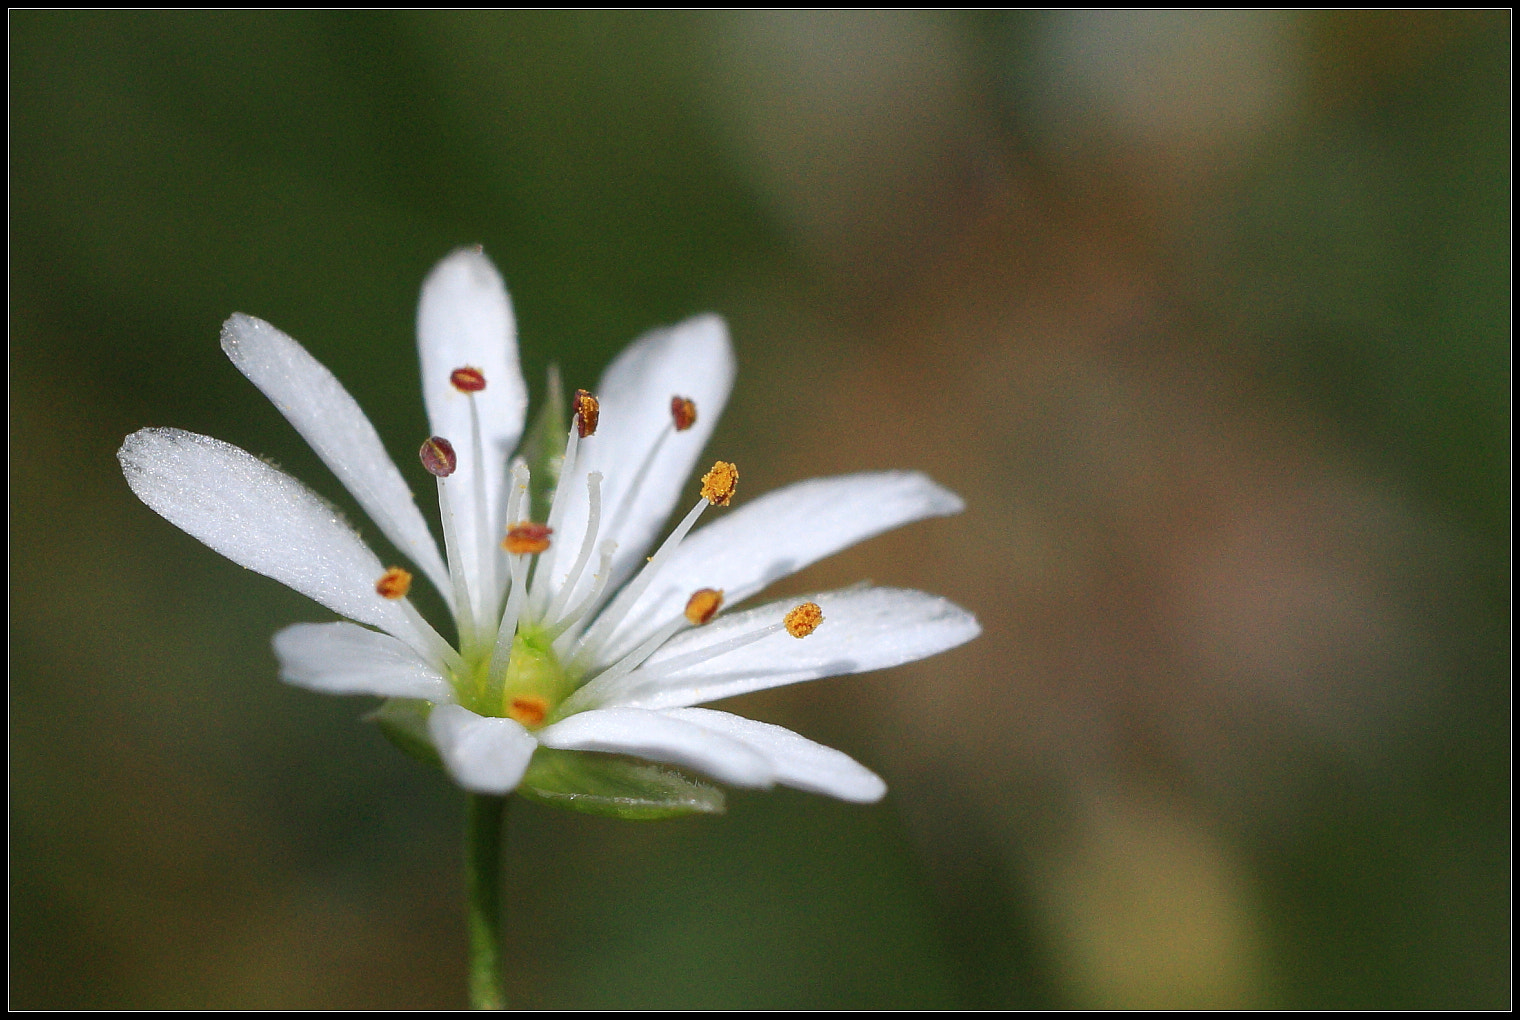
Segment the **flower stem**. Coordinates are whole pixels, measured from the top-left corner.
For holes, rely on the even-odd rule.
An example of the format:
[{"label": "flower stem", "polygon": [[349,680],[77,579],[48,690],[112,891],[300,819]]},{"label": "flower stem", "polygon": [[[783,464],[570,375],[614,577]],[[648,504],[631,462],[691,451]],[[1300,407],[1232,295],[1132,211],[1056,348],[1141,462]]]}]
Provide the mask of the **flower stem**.
[{"label": "flower stem", "polygon": [[469,996],[472,1009],[506,1009],[502,980],[500,944],[500,873],[502,836],[507,804],[507,797],[471,793],[466,795],[465,875],[468,906],[469,960]]}]

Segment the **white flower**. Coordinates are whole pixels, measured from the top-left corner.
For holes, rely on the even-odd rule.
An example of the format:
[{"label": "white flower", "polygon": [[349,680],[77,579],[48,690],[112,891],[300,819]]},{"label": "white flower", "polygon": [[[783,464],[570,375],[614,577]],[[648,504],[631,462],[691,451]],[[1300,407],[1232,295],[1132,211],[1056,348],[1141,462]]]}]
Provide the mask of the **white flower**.
[{"label": "white flower", "polygon": [[235,446],[177,429],[147,428],[128,437],[118,455],[130,487],[154,511],[230,559],[288,585],[353,622],[291,625],[273,639],[284,680],[316,691],[380,695],[392,735],[433,749],[459,785],[478,793],[523,792],[585,809],[634,815],[713,809],[716,792],[668,770],[631,763],[617,755],[675,765],[742,788],[783,784],[864,803],[884,795],[882,780],[849,757],[779,727],[693,706],[751,691],[908,662],[956,646],[980,632],[972,615],[942,599],[914,591],[863,586],[735,612],[718,612],[822,557],[889,528],[962,509],[961,500],[916,472],[866,473],[804,482],[770,493],[691,531],[710,501],[727,505],[733,465],[716,465],[695,505],[651,558],[645,555],[673,509],[729,394],[735,363],[722,321],[709,315],[642,337],[608,367],[594,401],[579,396],[559,465],[544,456],[539,472],[559,470],[559,485],[536,485],[526,461],[511,458],[523,431],[527,394],[517,361],[514,317],[501,278],[483,253],[462,249],[441,262],[425,281],[417,320],[424,395],[432,431],[421,457],[437,479],[446,559],[369,420],[332,374],[289,337],[261,320],[236,314],[223,326],[222,346],[235,365],[277,405],[384,533],[451,604],[458,641],[452,646],[410,605],[406,570],[385,567],[331,506],[293,479]]}]

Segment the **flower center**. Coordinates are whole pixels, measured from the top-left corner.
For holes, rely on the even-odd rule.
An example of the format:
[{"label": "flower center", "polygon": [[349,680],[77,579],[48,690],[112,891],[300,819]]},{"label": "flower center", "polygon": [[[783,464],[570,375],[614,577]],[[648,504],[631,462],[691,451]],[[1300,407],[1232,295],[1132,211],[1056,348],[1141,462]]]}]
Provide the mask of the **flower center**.
[{"label": "flower center", "polygon": [[552,639],[543,627],[523,627],[514,639],[508,667],[504,678],[500,704],[490,714],[511,717],[529,729],[539,728],[553,709],[574,690],[575,685],[561,664],[552,647]]}]

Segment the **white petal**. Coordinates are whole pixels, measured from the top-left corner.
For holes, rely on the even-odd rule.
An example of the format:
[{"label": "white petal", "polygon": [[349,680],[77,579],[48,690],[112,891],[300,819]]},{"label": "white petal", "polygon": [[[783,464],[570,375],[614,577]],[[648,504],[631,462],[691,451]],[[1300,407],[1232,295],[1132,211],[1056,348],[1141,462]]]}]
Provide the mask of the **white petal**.
[{"label": "white petal", "polygon": [[739,741],[765,755],[775,770],[776,780],[780,784],[857,803],[873,803],[886,794],[886,785],[880,777],[841,752],[807,739],[788,729],[727,713],[697,708],[669,710],[661,714],[689,722]]},{"label": "white petal", "polygon": [[238,313],[227,320],[222,329],[221,344],[228,357],[275,405],[315,450],[386,536],[425,573],[446,598],[449,593],[448,573],[435,543],[407,485],[362,409],[331,372],[294,340],[265,321]]},{"label": "white petal", "polygon": [[[699,489],[693,486],[682,501],[682,491],[725,405],[732,386],[735,364],[725,324],[717,315],[703,315],[667,329],[652,331],[626,349],[606,370],[595,393],[601,405],[598,433],[581,442],[575,478],[565,480],[569,502],[556,539],[564,553],[555,563],[556,574],[562,577],[569,569],[583,538],[587,519],[586,474],[594,470],[603,473],[600,539],[618,542],[606,594],[613,592],[643,559],[678,500],[685,507],[696,503]],[[672,432],[671,399],[677,395],[695,401],[697,422],[685,432]],[[588,570],[571,602],[578,601],[592,585]]]},{"label": "white petal", "polygon": [[130,434],[117,454],[130,488],[154,511],[230,560],[285,584],[345,617],[380,628],[419,649],[430,647],[399,602],[378,596],[374,588],[385,568],[335,510],[299,482],[233,445],[179,429],[149,428]]},{"label": "white petal", "polygon": [[[593,682],[580,692],[587,706],[661,709],[691,706],[745,693],[823,677],[872,671],[923,658],[967,642],[981,631],[973,615],[944,599],[917,591],[881,588],[861,588],[801,597],[721,617],[705,626],[678,634],[636,670],[602,690]],[[821,607],[824,622],[809,636],[799,639],[781,630],[762,639],[673,672],[662,672],[661,665],[780,620],[791,607],[810,599]]]},{"label": "white petal", "polygon": [[[418,312],[418,339],[424,399],[432,433],[450,440],[459,459],[451,488],[468,495],[474,492],[475,477],[483,472],[487,511],[483,544],[474,525],[477,516],[473,499],[461,498],[456,508],[463,565],[473,593],[479,591],[479,580],[487,556],[495,557],[505,508],[506,464],[522,433],[528,393],[519,366],[514,315],[503,281],[489,259],[477,249],[460,249],[442,260],[424,281]],[[486,387],[470,396],[455,389],[449,380],[453,370],[468,366],[481,370]],[[475,464],[470,406],[472,398],[477,408],[485,464]]]},{"label": "white petal", "polygon": [[538,741],[545,746],[561,749],[618,753],[692,768],[727,784],[749,787],[768,787],[775,781],[775,773],[764,755],[741,742],[698,725],[659,713],[626,709],[606,709],[575,714],[538,732]]},{"label": "white petal", "polygon": [[407,645],[389,636],[349,623],[297,624],[278,631],[272,642],[280,663],[281,679],[292,684],[326,694],[371,694],[383,697],[415,698],[437,703],[453,702],[454,694],[446,679]]},{"label": "white petal", "polygon": [[514,790],[520,781],[538,744],[534,737],[516,721],[505,718],[482,717],[458,705],[440,705],[429,716],[429,732],[449,774],[466,790],[481,794],[504,795]]},{"label": "white petal", "polygon": [[598,656],[597,665],[612,663],[681,611],[692,593],[704,587],[723,590],[726,604],[737,604],[775,581],[866,538],[919,519],[957,513],[964,509],[963,501],[919,472],[859,473],[805,481],[766,494],[731,511],[693,532],[673,555]]}]

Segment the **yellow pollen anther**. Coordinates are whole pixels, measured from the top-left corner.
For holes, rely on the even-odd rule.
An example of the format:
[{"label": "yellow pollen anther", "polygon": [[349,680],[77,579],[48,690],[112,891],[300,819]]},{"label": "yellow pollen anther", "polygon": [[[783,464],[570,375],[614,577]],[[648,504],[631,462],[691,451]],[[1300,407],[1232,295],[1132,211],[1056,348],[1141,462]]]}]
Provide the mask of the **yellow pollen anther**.
[{"label": "yellow pollen anther", "polygon": [[697,411],[695,403],[689,398],[674,395],[671,399],[671,412],[676,432],[685,431],[693,426],[697,419]]},{"label": "yellow pollen anther", "polygon": [[407,571],[399,567],[390,567],[376,583],[375,589],[378,594],[386,599],[395,600],[403,598],[408,594],[412,580],[412,575]]},{"label": "yellow pollen anther", "polygon": [[701,497],[711,504],[719,506],[728,506],[735,492],[739,475],[737,468],[733,463],[718,461],[702,479]]},{"label": "yellow pollen anther", "polygon": [[538,554],[548,549],[551,543],[549,537],[553,529],[541,524],[525,521],[511,527],[502,543],[503,549],[513,555]]},{"label": "yellow pollen anther", "polygon": [[486,384],[483,374],[479,369],[469,366],[465,366],[452,371],[450,378],[451,383],[457,390],[467,393],[477,392],[483,390]]},{"label": "yellow pollen anther", "polygon": [[429,473],[440,478],[447,477],[456,471],[457,464],[457,456],[452,446],[447,439],[434,435],[424,442],[419,451],[419,457],[422,464]]},{"label": "yellow pollen anther", "polygon": [[783,622],[788,633],[795,638],[804,638],[811,634],[824,619],[821,609],[816,603],[806,602],[796,607],[786,614]]},{"label": "yellow pollen anther", "polygon": [[599,403],[596,397],[585,390],[579,388],[574,395],[572,403],[575,415],[575,420],[579,438],[585,438],[595,434],[599,419]]},{"label": "yellow pollen anther", "polygon": [[720,590],[705,588],[697,591],[690,598],[684,610],[686,618],[694,625],[699,626],[708,623],[722,606],[724,592]]},{"label": "yellow pollen anther", "polygon": [[541,697],[528,695],[512,698],[507,714],[511,718],[526,726],[537,726],[542,724],[547,715],[548,709],[548,702]]}]

